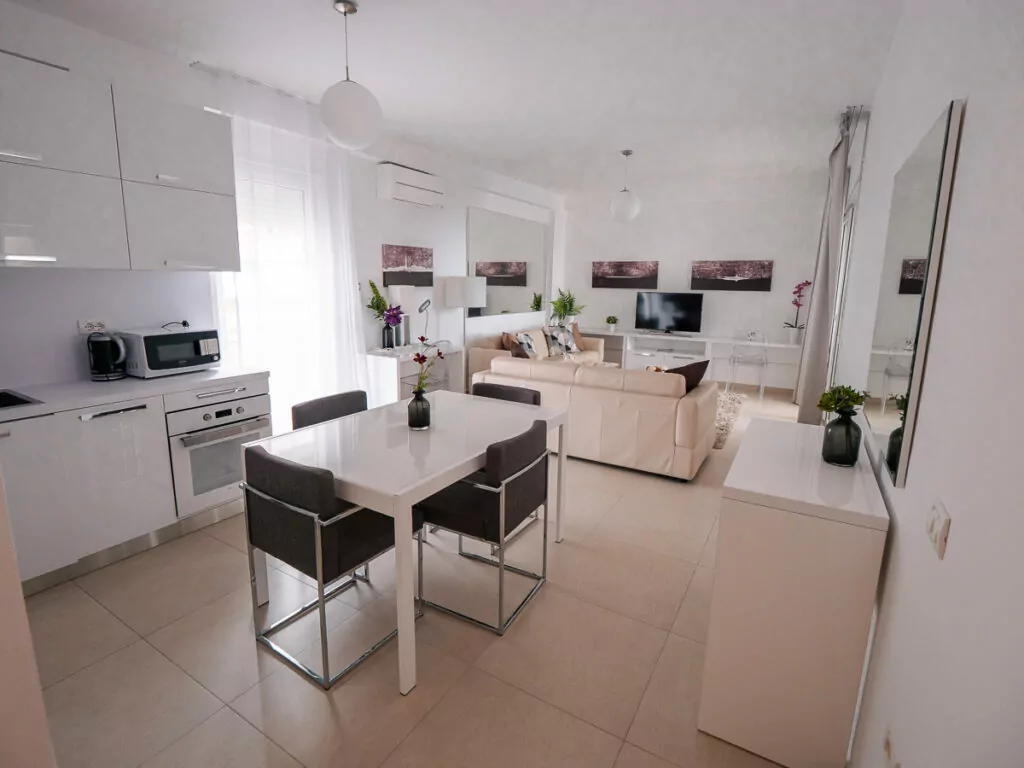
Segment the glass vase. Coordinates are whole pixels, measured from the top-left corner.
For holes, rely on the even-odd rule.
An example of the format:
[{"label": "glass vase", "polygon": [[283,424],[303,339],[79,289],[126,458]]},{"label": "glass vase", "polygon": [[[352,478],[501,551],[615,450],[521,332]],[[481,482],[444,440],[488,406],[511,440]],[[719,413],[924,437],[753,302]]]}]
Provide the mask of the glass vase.
[{"label": "glass vase", "polygon": [[839,412],[837,418],[828,423],[825,427],[822,448],[822,457],[825,462],[836,466],[851,467],[855,465],[858,458],[862,437],[861,427],[852,421],[853,411]]},{"label": "glass vase", "polygon": [[901,426],[892,431],[888,440],[886,455],[886,463],[889,470],[893,477],[897,474],[902,446],[904,430],[902,423]]},{"label": "glass vase", "polygon": [[382,338],[381,345],[383,349],[391,349],[395,347],[394,329],[390,326],[385,324],[382,329]]},{"label": "glass vase", "polygon": [[413,397],[408,406],[408,424],[410,429],[417,431],[427,430],[430,426],[430,402],[425,398],[423,390],[413,390]]}]

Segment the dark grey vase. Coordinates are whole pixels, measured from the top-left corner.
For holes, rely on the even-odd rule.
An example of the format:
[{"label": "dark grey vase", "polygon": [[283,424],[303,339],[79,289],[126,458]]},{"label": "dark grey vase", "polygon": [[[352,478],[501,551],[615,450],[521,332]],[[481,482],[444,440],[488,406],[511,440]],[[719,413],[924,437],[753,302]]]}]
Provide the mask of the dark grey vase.
[{"label": "dark grey vase", "polygon": [[888,441],[886,457],[886,463],[891,473],[895,476],[898,471],[899,464],[904,432],[904,425],[902,425],[891,432]]},{"label": "dark grey vase", "polygon": [[382,327],[382,348],[387,349],[395,348],[395,333],[394,328],[386,324]]},{"label": "dark grey vase", "polygon": [[430,402],[425,398],[423,390],[414,390],[413,397],[408,406],[408,420],[409,428],[413,430],[420,431],[429,429],[431,420],[430,415]]},{"label": "dark grey vase", "polygon": [[836,466],[851,467],[856,464],[858,457],[862,439],[862,430],[852,419],[855,411],[844,411],[839,413],[838,417],[825,426],[822,450],[822,457],[825,462]]}]

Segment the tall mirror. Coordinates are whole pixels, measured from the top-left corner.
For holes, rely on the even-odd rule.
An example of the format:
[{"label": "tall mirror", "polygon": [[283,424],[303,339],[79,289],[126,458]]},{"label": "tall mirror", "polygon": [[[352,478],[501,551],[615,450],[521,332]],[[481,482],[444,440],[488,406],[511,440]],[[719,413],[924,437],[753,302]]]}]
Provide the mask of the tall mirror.
[{"label": "tall mirror", "polygon": [[545,284],[547,277],[546,241],[547,227],[538,222],[470,206],[468,210],[467,239],[470,276],[486,277],[486,307],[470,310],[470,316],[531,312],[534,294],[540,294],[546,298]]},{"label": "tall mirror", "polygon": [[941,259],[963,112],[963,101],[954,101],[940,116],[895,176],[869,371],[868,391],[873,394],[864,411],[874,434],[885,455],[885,462],[896,486],[905,484],[922,381],[925,373],[930,326],[939,283]]}]

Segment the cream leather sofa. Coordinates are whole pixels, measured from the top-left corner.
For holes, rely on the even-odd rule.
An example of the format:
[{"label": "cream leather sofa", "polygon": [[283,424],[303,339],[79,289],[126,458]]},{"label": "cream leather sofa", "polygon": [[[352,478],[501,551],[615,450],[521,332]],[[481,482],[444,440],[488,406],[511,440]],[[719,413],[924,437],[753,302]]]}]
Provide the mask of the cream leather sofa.
[{"label": "cream leather sofa", "polygon": [[[511,359],[511,352],[503,349],[501,343],[501,333],[495,336],[473,338],[468,354],[468,374],[472,375],[478,372],[488,370],[492,360],[503,358]],[[603,361],[604,347],[604,339],[584,337],[580,352],[575,354],[576,362],[584,364],[593,364]],[[516,333],[529,333],[534,341],[534,346],[538,354],[537,361],[556,362],[564,362],[560,359],[549,358],[546,338],[541,328],[524,331],[516,331]]]},{"label": "cream leather sofa", "polygon": [[[685,395],[685,380],[679,375],[569,364],[555,364],[510,358],[493,358],[490,370],[474,373],[473,382],[490,382],[525,387],[539,391],[544,405],[567,405],[569,410],[568,455],[687,480],[694,478],[714,443],[719,388],[715,382],[705,381]],[[557,448],[553,433],[550,448]]]}]

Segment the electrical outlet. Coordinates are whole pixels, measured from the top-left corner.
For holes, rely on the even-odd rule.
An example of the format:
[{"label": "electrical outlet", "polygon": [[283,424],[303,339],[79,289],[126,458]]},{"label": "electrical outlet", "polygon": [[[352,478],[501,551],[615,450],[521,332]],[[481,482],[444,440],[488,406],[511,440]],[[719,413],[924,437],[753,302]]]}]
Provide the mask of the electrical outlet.
[{"label": "electrical outlet", "polygon": [[949,514],[942,502],[936,499],[929,512],[926,525],[926,532],[940,560],[944,559],[951,522]]},{"label": "electrical outlet", "polygon": [[78,320],[78,329],[80,334],[90,334],[96,332],[102,332],[106,331],[106,326],[104,321],[100,320]]}]

